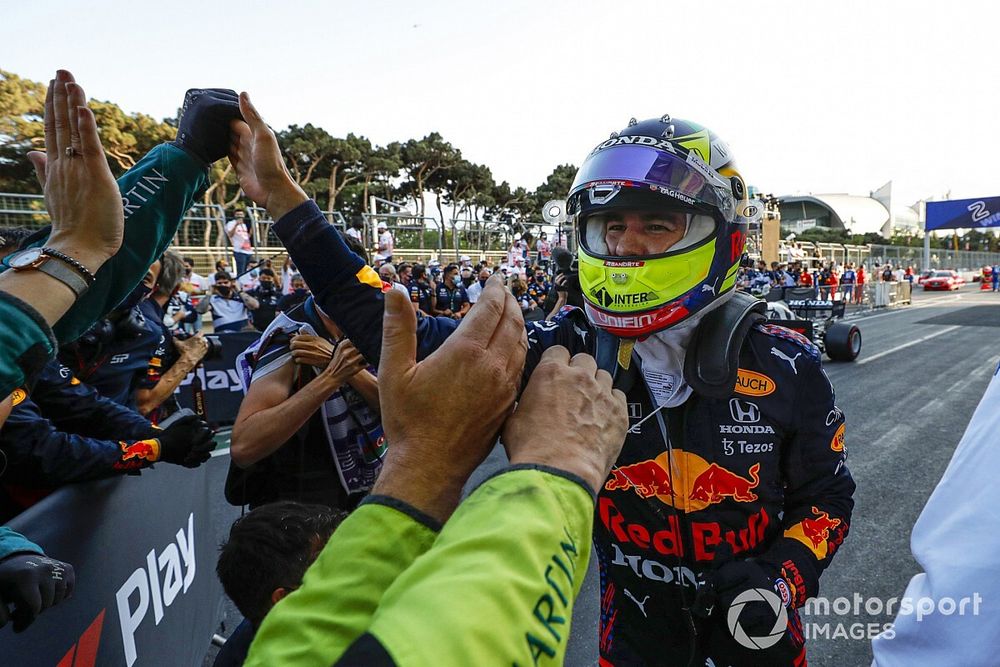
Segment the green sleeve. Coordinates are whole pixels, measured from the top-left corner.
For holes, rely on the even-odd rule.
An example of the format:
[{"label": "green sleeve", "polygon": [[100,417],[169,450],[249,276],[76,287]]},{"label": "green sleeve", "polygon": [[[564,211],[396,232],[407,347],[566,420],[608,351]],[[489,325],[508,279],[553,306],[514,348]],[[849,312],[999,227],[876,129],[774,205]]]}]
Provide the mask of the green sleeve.
[{"label": "green sleeve", "polygon": [[451,665],[563,665],[574,601],[587,571],[592,531],[594,496],[583,482],[560,471],[530,466],[514,466],[484,483],[462,503],[443,529],[432,549],[417,559],[385,593],[368,631],[391,656],[395,664],[406,667]]},{"label": "green sleeve", "polygon": [[183,217],[208,183],[208,172],[204,164],[181,149],[168,144],[161,144],[152,150],[118,180],[123,202],[125,219],[124,240],[120,251],[102,266],[96,275],[96,281],[90,288],[52,328],[60,344],[75,340],[97,320],[118,305],[142,279],[150,266],[170,244]]},{"label": "green sleeve", "polygon": [[30,541],[22,535],[4,526],[0,526],[0,560],[17,553],[32,553],[43,554],[42,548]]},{"label": "green sleeve", "polygon": [[18,388],[26,385],[31,386],[39,373],[51,357],[56,344],[52,332],[42,317],[34,308],[13,296],[0,291],[0,360],[0,400]]},{"label": "green sleeve", "polygon": [[329,667],[370,624],[372,616],[392,582],[432,545],[440,527],[432,519],[403,503],[387,497],[370,496],[336,530],[313,565],[307,570],[300,588],[282,600],[267,614],[251,646],[245,666],[268,666],[319,665]]}]

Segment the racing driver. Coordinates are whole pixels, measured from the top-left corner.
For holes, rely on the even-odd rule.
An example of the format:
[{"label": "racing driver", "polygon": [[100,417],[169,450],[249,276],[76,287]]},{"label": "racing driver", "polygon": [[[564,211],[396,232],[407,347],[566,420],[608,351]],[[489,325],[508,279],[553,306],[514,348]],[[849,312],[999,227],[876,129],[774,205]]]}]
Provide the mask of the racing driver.
[{"label": "racing driver", "polygon": [[[558,345],[593,355],[628,397],[631,427],[619,459],[599,494],[594,533],[600,568],[601,608],[599,645],[602,665],[806,665],[804,639],[796,610],[818,591],[818,579],[847,535],[855,485],[845,465],[844,422],[815,346],[805,337],[764,321],[762,302],[733,290],[749,223],[758,213],[727,146],[703,126],[666,116],[630,124],[598,145],[585,159],[569,192],[568,206],[577,227],[580,284],[586,299],[585,311],[566,307],[553,321],[528,323],[529,348],[523,374],[529,376],[546,347]],[[234,120],[239,141],[230,154],[245,192],[269,210],[277,233],[322,307],[371,362],[379,363],[384,285],[362,259],[350,252],[316,206],[286,174],[274,136],[244,94],[240,104],[247,124]],[[422,318],[418,325],[418,357],[431,353],[455,327],[454,319]]]}]

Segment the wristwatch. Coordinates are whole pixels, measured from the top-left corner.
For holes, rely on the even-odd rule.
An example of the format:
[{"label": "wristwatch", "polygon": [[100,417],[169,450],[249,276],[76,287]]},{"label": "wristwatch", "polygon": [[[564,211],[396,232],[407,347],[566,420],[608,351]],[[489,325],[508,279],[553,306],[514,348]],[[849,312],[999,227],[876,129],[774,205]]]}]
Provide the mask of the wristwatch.
[{"label": "wristwatch", "polygon": [[82,266],[61,253],[51,252],[44,248],[35,247],[16,252],[6,258],[7,265],[15,271],[38,270],[58,280],[68,286],[78,299],[87,289],[93,281],[93,277],[85,268],[81,271]]}]

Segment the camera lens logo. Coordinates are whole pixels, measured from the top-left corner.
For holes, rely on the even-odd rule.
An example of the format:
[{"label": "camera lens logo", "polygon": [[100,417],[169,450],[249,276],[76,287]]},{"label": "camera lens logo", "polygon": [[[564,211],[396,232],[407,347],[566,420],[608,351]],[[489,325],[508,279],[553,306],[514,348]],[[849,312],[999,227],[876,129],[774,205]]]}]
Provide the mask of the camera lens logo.
[{"label": "camera lens logo", "polygon": [[[743,592],[734,599],[727,616],[728,627],[735,640],[741,645],[749,649],[762,650],[769,648],[778,643],[785,632],[787,624],[787,612],[779,596],[770,590],[755,588]],[[749,636],[739,622],[739,618],[745,606],[751,603],[766,603],[776,615],[776,621],[769,633],[763,636]]]}]

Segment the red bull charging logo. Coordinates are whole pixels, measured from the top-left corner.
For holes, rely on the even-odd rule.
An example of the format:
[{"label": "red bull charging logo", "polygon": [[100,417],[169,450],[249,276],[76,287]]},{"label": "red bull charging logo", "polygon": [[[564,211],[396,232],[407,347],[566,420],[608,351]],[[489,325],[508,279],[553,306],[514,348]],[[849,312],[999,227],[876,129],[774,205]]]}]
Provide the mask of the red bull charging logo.
[{"label": "red bull charging logo", "polygon": [[122,452],[121,458],[119,462],[115,463],[114,467],[118,469],[130,469],[142,467],[143,462],[155,462],[159,459],[160,447],[159,441],[155,439],[149,439],[129,443],[124,441],[119,442]]},{"label": "red bull charging logo", "polygon": [[821,560],[826,557],[829,549],[828,541],[830,537],[830,531],[841,525],[841,520],[830,517],[828,513],[814,506],[810,509],[815,516],[811,518],[805,518],[785,531],[784,536],[798,540],[813,552],[817,559]]},{"label": "red bull charging logo", "polygon": [[752,464],[744,477],[714,462],[710,464],[700,456],[681,450],[673,450],[672,464],[668,472],[666,451],[654,459],[613,468],[604,488],[608,491],[631,489],[642,498],[655,497],[662,502],[684,512],[698,511],[729,498],[737,502],[754,502],[759,498],[753,490],[759,485],[759,463]]}]

